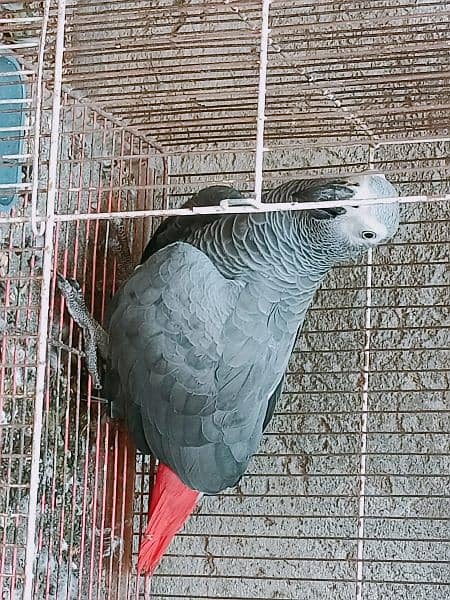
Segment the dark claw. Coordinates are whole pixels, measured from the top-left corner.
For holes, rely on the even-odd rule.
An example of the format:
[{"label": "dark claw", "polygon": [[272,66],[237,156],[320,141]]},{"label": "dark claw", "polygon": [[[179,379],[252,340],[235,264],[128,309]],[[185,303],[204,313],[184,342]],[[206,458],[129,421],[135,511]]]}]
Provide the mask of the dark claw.
[{"label": "dark claw", "polygon": [[62,275],[61,273],[57,272],[56,274],[57,278],[57,281],[58,287],[65,284],[66,280]]},{"label": "dark claw", "polygon": [[81,287],[77,280],[72,278],[68,278],[67,280],[71,285],[77,292],[81,292]]},{"label": "dark claw", "polygon": [[58,289],[69,304],[76,302],[78,303],[80,307],[84,307],[85,303],[84,298],[81,287],[75,279],[71,278],[64,278],[58,271],[57,276],[57,281]]}]

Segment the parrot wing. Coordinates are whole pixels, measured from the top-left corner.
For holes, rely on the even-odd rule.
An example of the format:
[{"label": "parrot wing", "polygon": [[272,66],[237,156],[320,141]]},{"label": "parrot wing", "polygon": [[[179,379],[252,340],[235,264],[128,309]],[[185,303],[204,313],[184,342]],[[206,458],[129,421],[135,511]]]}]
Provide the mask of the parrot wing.
[{"label": "parrot wing", "polygon": [[[281,185],[268,192],[264,196],[264,201],[268,203],[301,202],[339,201],[352,199],[355,195],[359,183],[343,178],[321,178],[319,179],[295,179]],[[312,209],[311,212],[315,218],[322,219],[331,219],[340,214],[345,213],[345,209],[341,207],[331,207],[333,208]]]},{"label": "parrot wing", "polygon": [[285,381],[285,376],[283,376],[272,394],[268,400],[267,409],[263,424],[263,431],[265,431],[273,417],[276,405],[281,396],[282,395]]},{"label": "parrot wing", "polygon": [[[177,243],[163,248],[137,270],[117,294],[109,321],[110,349],[108,371],[105,383],[107,396],[111,400],[114,414],[124,417],[138,447],[144,452],[152,452],[159,460],[167,465],[191,488],[208,493],[215,493],[236,483],[242,475],[261,438],[264,416],[273,414],[273,407],[268,411],[268,392],[264,397],[264,376],[270,382],[277,381],[282,374],[266,370],[268,340],[261,328],[241,319],[252,319],[244,312],[235,311],[236,302],[246,290],[242,284],[223,278],[206,255],[189,244]],[[245,306],[253,304],[253,298],[245,298]]]}]

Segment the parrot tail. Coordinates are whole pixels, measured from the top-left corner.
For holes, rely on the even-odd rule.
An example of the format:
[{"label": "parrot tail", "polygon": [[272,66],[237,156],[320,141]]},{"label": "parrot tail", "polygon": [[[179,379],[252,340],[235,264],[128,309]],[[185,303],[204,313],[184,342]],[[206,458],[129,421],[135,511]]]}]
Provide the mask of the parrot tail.
[{"label": "parrot tail", "polygon": [[176,474],[165,465],[160,463],[157,468],[156,477],[151,496],[147,529],[142,537],[138,560],[138,573],[152,575],[173,538],[182,527],[193,510],[202,494],[189,488],[180,480]]}]

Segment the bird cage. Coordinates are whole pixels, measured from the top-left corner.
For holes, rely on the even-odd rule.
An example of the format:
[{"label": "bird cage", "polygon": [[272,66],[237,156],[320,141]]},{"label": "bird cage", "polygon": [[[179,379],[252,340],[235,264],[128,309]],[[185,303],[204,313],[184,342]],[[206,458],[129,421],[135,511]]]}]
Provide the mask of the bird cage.
[{"label": "bird cage", "polygon": [[[184,599],[206,600],[423,599],[445,600],[449,595],[449,333],[449,279],[448,262],[449,204],[448,4],[431,0],[335,1],[147,0],[26,0],[0,3],[0,271],[1,307],[0,448],[0,589],[3,600]],[[81,332],[71,319],[56,284],[57,272],[80,282],[90,311],[102,321],[111,295],[127,274],[115,250],[120,235],[128,239],[134,264],[161,218],[176,211],[195,192],[211,184],[233,185],[251,199],[245,206],[222,206],[220,211],[258,211],[261,192],[289,179],[361,172],[370,169],[382,171],[402,194],[401,225],[395,239],[359,261],[334,269],[316,296],[289,363],[286,388],[259,451],[238,487],[204,498],[151,579],[136,575],[136,559],[152,482],[153,460],[137,453],[122,424],[109,420],[106,401],[87,375]]]}]

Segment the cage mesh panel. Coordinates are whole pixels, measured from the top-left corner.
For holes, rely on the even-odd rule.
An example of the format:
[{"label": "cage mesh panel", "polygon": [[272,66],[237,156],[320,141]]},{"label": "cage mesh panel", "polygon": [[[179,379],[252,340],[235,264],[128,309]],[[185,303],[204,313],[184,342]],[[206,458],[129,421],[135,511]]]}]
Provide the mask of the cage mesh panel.
[{"label": "cage mesh panel", "polygon": [[16,225],[2,228],[2,247],[0,251],[1,328],[0,417],[0,446],[2,459],[0,469],[0,589],[4,595],[12,593],[23,577],[26,531],[28,511],[28,494],[32,437],[34,389],[36,372],[36,352],[40,278],[36,272],[41,256],[41,249],[30,236],[29,226]]},{"label": "cage mesh panel", "polygon": [[[448,86],[449,10],[443,2],[378,1],[374,2],[312,2],[306,0],[294,2],[275,1],[271,3],[271,35],[267,85],[266,140],[269,145],[334,141],[448,135]],[[165,0],[156,6],[143,2],[89,2],[80,0],[69,12],[66,83],[156,138],[167,147],[192,147],[196,145],[249,146],[254,138],[258,79],[260,2],[177,2]],[[109,28],[102,27],[106,14]]]},{"label": "cage mesh panel", "polygon": [[[55,287],[56,270],[76,279],[83,288],[89,309],[101,323],[104,319],[109,299],[120,282],[110,223],[105,220],[58,222],[55,231],[55,263],[50,311],[51,319],[51,335],[47,376],[49,383],[46,400],[42,454],[43,471],[40,494],[37,571],[34,596],[41,598],[122,598],[138,581],[129,579],[133,547],[133,514],[135,472],[135,449],[120,426],[107,420],[107,406],[99,391],[93,389],[85,368],[82,339],[79,331],[64,309],[64,304]],[[163,206],[163,171],[157,171],[153,149],[136,136],[93,111],[89,107],[65,96],[61,127],[57,212],[99,213],[120,209],[159,208]],[[150,236],[151,224],[147,219],[126,224],[134,260],[138,261],[144,241]],[[160,182],[159,193],[154,191],[154,182]],[[148,481],[152,471],[149,465],[146,475]]]},{"label": "cage mesh panel", "polygon": [[[38,551],[34,597],[47,600],[150,598],[237,600],[350,598],[354,600],[447,598],[449,586],[448,317],[449,293],[448,262],[449,203],[440,202],[404,207],[400,232],[393,242],[373,253],[364,525],[358,528],[361,505],[361,440],[367,305],[366,262],[336,269],[317,295],[290,362],[286,389],[270,429],[240,486],[205,500],[170,548],[151,584],[135,572],[139,540],[145,524],[153,465],[148,457],[137,456],[121,427],[108,421],[101,392],[94,391],[85,369],[80,332],[69,318],[52,279],[47,377],[38,514]],[[97,318],[104,317],[110,294],[120,281],[110,241],[114,236],[110,219],[64,222],[71,214],[177,206],[206,184],[221,183],[253,191],[261,2],[68,1],[63,106],[60,136],[54,270],[78,279]],[[396,145],[377,147],[374,166],[383,170],[403,194],[440,194],[448,192],[448,142],[424,138],[448,136],[448,9],[442,2],[278,2],[271,3],[271,36],[267,87],[265,187],[273,187],[289,178],[366,170],[369,144],[388,141]],[[28,223],[3,224],[0,255],[1,315],[0,435],[2,440],[0,512],[0,589],[5,600],[21,598],[33,413],[42,242],[32,237]],[[36,40],[41,28],[42,2],[7,3],[6,26],[0,13],[2,42],[22,60],[31,98],[35,98]],[[39,215],[45,210],[51,87],[44,94],[39,174]],[[135,260],[158,219],[126,221]],[[30,214],[29,173],[17,188],[24,195],[12,216],[27,219]],[[45,77],[51,77],[57,1],[51,7]],[[166,180],[168,163],[146,136],[157,139],[171,159],[170,187]],[[23,166],[30,166],[30,129]],[[362,544],[362,578],[355,562]],[[404,147],[399,142],[417,137],[421,143]],[[30,103],[27,117],[32,124],[36,104]]]},{"label": "cage mesh panel", "polygon": [[[33,137],[37,104],[35,99],[37,82],[34,70],[23,64],[19,57],[17,71],[24,85],[25,98],[12,98],[7,104],[7,110],[0,104],[0,122],[3,111],[22,111],[24,115],[23,126],[14,131],[2,129],[0,138],[20,141],[22,146],[18,153],[0,157],[1,164],[19,167],[21,177],[7,189],[5,193],[18,196],[14,208],[7,213],[16,223],[0,222],[0,480],[0,594],[3,598],[15,600],[23,587],[26,539],[29,505],[29,495],[37,358],[38,326],[42,277],[43,240],[33,236],[29,221],[31,213],[31,166],[34,143]],[[14,44],[26,45],[36,54],[37,41],[33,24],[25,32],[24,25],[10,20],[11,15],[2,8],[0,19],[8,19],[8,27],[0,23],[0,56],[18,58]],[[40,107],[42,111],[40,126],[40,159],[37,175],[43,184],[35,199],[39,213],[45,210],[48,154],[48,126],[50,114],[46,97]],[[10,81],[8,73],[0,73],[0,87],[6,86]],[[36,6],[36,16],[41,13]]]}]

